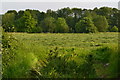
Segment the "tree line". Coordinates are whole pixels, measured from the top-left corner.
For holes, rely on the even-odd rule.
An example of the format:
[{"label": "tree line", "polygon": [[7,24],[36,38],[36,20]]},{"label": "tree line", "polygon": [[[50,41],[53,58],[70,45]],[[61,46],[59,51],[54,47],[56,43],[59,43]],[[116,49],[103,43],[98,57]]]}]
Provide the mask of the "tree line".
[{"label": "tree line", "polygon": [[4,28],[5,32],[24,32],[35,33],[39,33],[44,32],[44,33],[48,32],[53,33],[87,33],[104,32],[117,32],[118,30],[118,20],[119,10],[115,8],[105,7],[97,8],[97,7],[92,10],[90,9],[72,8],[67,7],[67,8],[58,9],[57,11],[52,11],[54,10],[49,9],[45,12],[41,12],[38,10],[33,10],[29,9],[23,10],[18,11],[18,12],[14,10],[10,10],[6,12],[6,13],[2,15],[2,27]]}]

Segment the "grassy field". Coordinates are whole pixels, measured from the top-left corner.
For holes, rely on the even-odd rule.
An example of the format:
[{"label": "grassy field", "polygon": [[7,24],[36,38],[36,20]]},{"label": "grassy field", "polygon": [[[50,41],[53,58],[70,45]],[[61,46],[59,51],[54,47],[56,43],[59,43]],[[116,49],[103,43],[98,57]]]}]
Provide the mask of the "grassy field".
[{"label": "grassy field", "polygon": [[[7,33],[10,34],[13,36],[19,41],[20,45],[19,49],[16,51],[17,53],[15,60],[10,64],[12,64],[9,69],[7,68],[5,73],[8,74],[5,76],[10,77],[32,77],[33,74],[37,73],[37,75],[33,76],[34,77],[45,77],[49,78],[54,77],[59,78],[57,77],[64,78],[74,78],[78,77],[87,78],[98,77],[102,78],[111,77],[117,77],[115,76],[111,76],[114,71],[115,71],[114,66],[116,67],[115,64],[115,60],[112,62],[110,62],[110,59],[113,59],[115,55],[113,54],[117,53],[118,37],[118,33],[115,33],[110,32],[106,33],[97,33],[93,34],[77,33],[54,33],[56,34],[48,33]],[[88,57],[90,55],[92,55],[94,58],[95,59],[93,63],[91,63],[92,61],[89,62]],[[90,73],[93,71],[91,71],[87,73],[85,71],[89,71],[89,69],[94,69],[93,73]],[[87,68],[89,65],[89,68],[87,69],[81,69],[81,67]],[[76,71],[79,71],[84,72],[86,73],[81,73]],[[66,66],[67,68],[64,67],[65,69],[62,68],[62,66]],[[66,61],[65,65],[61,65]],[[31,76],[31,70],[32,71],[34,71]],[[15,68],[14,69],[12,72],[11,68]],[[90,67],[90,64],[92,64],[92,67]],[[88,73],[91,75],[87,76],[85,76],[89,74]],[[106,68],[105,65],[108,65]],[[79,66],[79,68],[77,67],[75,66]],[[60,58],[60,60],[57,59]],[[66,65],[67,65],[69,66],[67,67]],[[52,68],[53,66],[54,68],[54,69]],[[54,55],[57,54],[56,56]],[[51,58],[52,56],[52,60]],[[54,56],[54,60],[53,58]],[[63,63],[62,61],[63,59]]]},{"label": "grassy field", "polygon": [[104,33],[88,34],[81,34],[77,33],[79,34],[72,33],[74,34],[70,33],[66,33],[62,34],[61,33],[55,34],[47,33],[47,34],[45,33],[35,34],[19,33],[12,33],[12,35],[16,37],[24,46],[24,48],[30,49],[26,52],[31,52],[37,55],[41,55],[40,56],[45,54],[46,53],[51,49],[52,49],[56,47],[60,48],[69,49],[75,48],[76,51],[82,51],[79,49],[85,49],[87,52],[87,50],[95,48],[104,46],[107,45],[105,46],[110,46],[118,44],[118,33]]},{"label": "grassy field", "polygon": [[30,47],[28,48],[32,47],[35,51],[36,49],[36,47],[42,47],[50,49],[50,48],[57,47],[72,48],[86,48],[84,49],[93,48],[100,47],[100,46],[112,44],[117,44],[118,42],[118,33],[111,33],[107,32],[109,33],[104,33],[88,34],[81,34],[77,33],[79,34],[75,33],[77,34],[73,33],[74,34],[70,33],[58,34],[45,33],[35,34],[19,33],[10,33],[14,36],[22,43],[26,46],[24,47]]}]

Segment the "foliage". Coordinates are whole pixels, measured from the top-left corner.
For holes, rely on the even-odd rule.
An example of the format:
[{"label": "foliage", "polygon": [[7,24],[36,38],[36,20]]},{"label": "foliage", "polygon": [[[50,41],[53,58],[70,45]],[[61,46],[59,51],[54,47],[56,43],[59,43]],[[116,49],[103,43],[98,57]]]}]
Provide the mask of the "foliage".
[{"label": "foliage", "polygon": [[14,32],[15,30],[15,14],[13,13],[6,13],[2,18],[2,25],[6,32]]},{"label": "foliage", "polygon": [[69,30],[69,28],[67,24],[66,23],[65,19],[63,18],[58,18],[56,22],[55,32],[60,33],[58,32],[62,33],[70,31]]},{"label": "foliage", "polygon": [[[68,32],[73,33],[78,32],[75,28],[76,24],[81,20],[86,17],[90,18],[94,23],[94,24],[97,28],[99,32],[103,32],[110,31],[109,29],[108,31],[108,27],[118,26],[118,14],[119,10],[115,8],[106,7],[102,7],[98,9],[99,8],[94,8],[93,10],[89,9],[74,8],[70,8],[69,7],[65,8],[59,9],[56,11],[54,11],[50,9],[47,10],[45,14],[45,12],[40,12],[39,10],[35,10],[27,9],[25,11],[19,10],[21,11],[10,10],[6,13],[1,16],[3,16],[3,20],[2,25],[5,30],[5,32],[37,32],[35,33],[42,32],[49,32],[54,33],[54,32],[58,33]],[[67,28],[59,27],[59,29],[60,31],[54,31],[54,30],[56,23],[54,22],[57,22],[57,26],[59,21],[57,20],[60,18],[65,19],[66,21],[64,25],[64,26],[68,25],[69,31]],[[88,29],[91,32],[95,32],[94,28],[93,27]],[[63,24],[60,23],[58,24],[63,26]],[[85,25],[84,27],[86,27]],[[56,29],[58,30],[58,28]],[[41,29],[42,28],[44,29]]]},{"label": "foliage", "polygon": [[55,19],[52,17],[49,17],[45,18],[42,22],[42,24],[41,24],[44,32],[52,32],[50,33],[55,32]]},{"label": "foliage", "polygon": [[116,26],[112,27],[113,28],[109,31],[114,32],[118,32],[118,28]]},{"label": "foliage", "polygon": [[[112,78],[117,77],[118,72],[117,74],[116,68],[117,60],[116,55],[117,57],[117,50],[118,36],[117,38],[118,33],[106,33],[86,34],[80,34],[76,33],[72,34],[68,33],[60,34],[43,33],[39,34],[37,33],[33,34],[23,33],[7,33],[10,34],[16,38],[18,42],[14,44],[12,45],[19,45],[19,47],[14,51],[15,53],[14,58],[9,61],[9,66],[3,67],[4,68],[3,73],[3,77],[14,78]],[[4,55],[6,59],[3,60],[6,60],[8,55]],[[19,41],[21,43],[23,44],[18,44]],[[115,75],[111,74],[115,73]]]},{"label": "foliage", "polygon": [[112,45],[113,47],[111,49],[111,53],[113,54],[110,55],[109,62],[110,64],[108,68],[108,74],[109,76],[107,77],[112,78],[119,77],[120,72],[118,71],[120,66],[119,63],[120,59],[119,61],[119,53],[118,46],[114,45]]},{"label": "foliage", "polygon": [[[67,53],[60,53],[60,50],[58,53],[58,49],[57,46],[54,50],[50,50],[50,53],[48,55],[47,62],[46,66],[42,68],[41,72],[43,76],[44,77],[53,78],[57,77],[55,78],[74,78],[72,77],[77,78],[75,77],[80,78],[82,77],[87,78],[94,78],[96,76],[95,73],[93,66],[89,59],[91,58],[87,55],[85,56],[84,56],[79,59],[80,56],[76,56],[76,54],[74,52],[74,48],[72,48],[72,54]],[[81,63],[78,64],[78,61],[77,60],[80,60],[81,60]],[[62,55],[64,54],[64,56]],[[77,59],[76,61],[76,57]]]},{"label": "foliage", "polygon": [[37,61],[37,59],[33,53],[26,54],[28,51],[25,52],[26,48],[24,47],[23,46],[16,38],[11,35],[6,33],[3,31],[2,34],[2,69],[3,73],[2,71],[3,78],[19,78],[17,77],[21,78],[27,76],[28,76],[28,75],[30,71],[29,70],[33,68]]},{"label": "foliage", "polygon": [[[29,71],[33,66],[34,68],[35,63],[37,62],[37,58],[35,57],[33,53],[25,54],[25,52],[17,52],[18,49],[21,49],[19,48],[18,47],[18,42],[17,44],[15,39],[10,36],[7,36],[7,35],[5,32],[3,38],[2,42],[3,44],[2,49],[3,47],[2,56],[2,64],[3,62],[2,66],[3,74],[3,78],[19,78],[17,77],[21,78],[24,77],[29,74],[30,71]],[[19,47],[21,47],[21,45],[19,45]],[[24,75],[23,73],[24,71]]]},{"label": "foliage", "polygon": [[5,75],[4,72],[7,67],[9,67],[11,62],[15,60],[16,51],[18,48],[17,41],[13,36],[9,35],[6,33],[2,32],[3,36],[2,34],[2,65],[3,75]]},{"label": "foliage", "polygon": [[[94,61],[95,65],[97,65],[103,67],[104,69],[101,70],[105,71],[107,72],[102,72],[97,75],[101,76],[103,78],[108,77],[109,78],[113,78],[118,77],[119,72],[118,71],[118,49],[117,45],[112,45],[114,46],[111,46],[107,47],[109,46],[98,48],[100,49],[96,49],[95,52],[93,50],[94,56]],[[99,70],[100,67],[97,69]]]},{"label": "foliage", "polygon": [[84,19],[79,21],[76,25],[76,32],[87,33],[91,33],[89,32],[93,33],[97,32],[97,29],[94,25],[91,19],[86,17]]},{"label": "foliage", "polygon": [[108,27],[109,27],[106,17],[102,16],[97,16],[93,19],[94,23],[94,24],[97,28],[99,32],[104,32],[108,31]]},{"label": "foliage", "polygon": [[67,17],[72,13],[72,11],[68,6],[67,8],[63,8],[59,10],[57,10],[58,17],[66,18]]},{"label": "foliage", "polygon": [[16,53],[17,45],[17,41],[13,36],[9,35],[8,34],[3,32],[2,35],[3,33],[2,38],[2,48],[3,48],[2,52],[3,58],[2,56],[3,66],[9,65],[9,63],[13,58],[14,60],[14,56]]},{"label": "foliage", "polygon": [[18,19],[16,27],[17,25],[18,27],[18,31],[21,30],[19,31],[28,32],[32,32],[32,29],[34,29],[37,23],[34,18],[33,19],[30,13],[31,12],[25,11],[22,17]]},{"label": "foliage", "polygon": [[[74,8],[70,9],[69,7],[66,8],[58,9],[57,11],[53,11],[50,9],[45,13],[46,12],[41,12],[37,10],[33,10],[27,9],[24,11],[20,10],[20,11],[11,10],[4,14],[0,16],[2,16],[2,25],[5,31],[5,32],[3,30],[2,41],[2,70],[3,78],[117,78],[120,73],[118,71],[119,65],[117,66],[118,61],[119,63],[118,46],[118,33],[114,33],[118,31],[119,26],[118,20],[119,22],[118,12],[119,10],[115,8],[103,7],[99,8],[94,8],[93,10],[89,9]],[[7,32],[28,32],[26,33],[6,33]],[[68,32],[75,33],[73,34],[69,34]],[[34,32],[36,34],[28,34]],[[95,32],[105,32],[103,33],[97,33]],[[106,31],[111,31],[111,33],[107,32],[107,34]],[[77,34],[79,33],[84,33],[82,34]],[[96,33],[96,34],[90,34],[92,33]],[[51,32],[49,33],[45,33],[47,32]],[[50,34],[52,33],[56,33],[54,34]],[[41,32],[41,34],[37,34],[40,33]],[[90,33],[88,34],[85,33]]]}]

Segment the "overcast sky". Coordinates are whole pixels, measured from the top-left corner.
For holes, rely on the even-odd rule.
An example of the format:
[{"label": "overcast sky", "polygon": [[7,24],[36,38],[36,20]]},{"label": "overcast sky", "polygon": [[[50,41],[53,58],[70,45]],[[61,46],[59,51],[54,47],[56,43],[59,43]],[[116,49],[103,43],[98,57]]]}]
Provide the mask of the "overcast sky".
[{"label": "overcast sky", "polygon": [[3,2],[118,2],[120,0],[0,0]]},{"label": "overcast sky", "polygon": [[17,10],[17,11],[21,10],[30,9],[34,9],[42,11],[44,11],[44,12],[48,9],[56,10],[62,8],[67,7],[74,8],[72,7],[83,8],[81,9],[85,8],[88,9],[92,9],[96,7],[104,7],[102,6],[111,7],[118,8],[118,4],[119,0],[1,0],[0,5],[0,13],[4,13],[8,11],[9,10]]}]

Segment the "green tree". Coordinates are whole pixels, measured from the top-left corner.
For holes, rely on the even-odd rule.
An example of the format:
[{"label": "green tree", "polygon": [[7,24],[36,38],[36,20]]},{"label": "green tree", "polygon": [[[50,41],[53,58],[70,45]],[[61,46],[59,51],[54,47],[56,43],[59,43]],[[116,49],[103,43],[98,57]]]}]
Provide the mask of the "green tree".
[{"label": "green tree", "polygon": [[76,18],[77,19],[82,17],[82,9],[78,8],[72,8],[72,11],[75,19]]},{"label": "green tree", "polygon": [[109,19],[112,13],[112,8],[106,7],[101,7],[101,8],[96,10],[96,13],[99,15],[105,16],[108,20]]},{"label": "green tree", "polygon": [[86,17],[84,18],[77,23],[76,22],[75,30],[76,28],[76,32],[85,33],[89,33],[89,32],[93,33],[97,32],[97,29],[90,18]]},{"label": "green tree", "polygon": [[17,15],[17,19],[21,18],[23,16],[24,12],[25,11],[22,10],[18,11]]},{"label": "green tree", "polygon": [[0,15],[0,27],[2,24],[2,15]]},{"label": "green tree", "polygon": [[64,18],[58,18],[56,22],[56,25],[55,32],[61,32],[59,33],[69,32],[69,28]]},{"label": "green tree", "polygon": [[110,31],[113,32],[118,32],[118,28],[115,26],[113,27],[112,27]]},{"label": "green tree", "polygon": [[[118,14],[119,16],[119,10],[115,8],[103,7],[102,7],[98,9],[99,8],[94,8],[93,10],[89,9],[74,8],[70,9],[69,7],[66,8],[59,9],[56,11],[54,11],[50,9],[48,9],[46,13],[44,12],[40,12],[39,10],[35,10],[27,9],[24,11],[21,10],[17,12],[18,11],[12,10],[6,11],[8,12],[4,14],[2,18],[2,25],[5,30],[5,31],[12,32],[10,31],[27,32],[42,32],[42,28],[41,23],[43,25],[44,23],[46,27],[46,25],[44,21],[45,19],[49,17],[49,18],[52,17],[56,19],[60,18],[64,18],[69,28],[69,32],[76,32],[75,26],[77,22],[85,17],[87,17],[91,19],[92,21],[93,19],[94,24],[100,32],[104,32],[107,31],[108,27],[110,30],[113,26],[117,26],[119,28],[118,22],[119,20]],[[45,33],[46,32],[55,32],[47,29],[46,29]],[[50,26],[52,22],[50,18],[51,23],[49,24]]]},{"label": "green tree", "polygon": [[91,12],[87,10],[87,11],[84,12],[83,17],[88,17],[92,19],[92,17]]},{"label": "green tree", "polygon": [[108,22],[111,27],[116,26],[118,26],[118,18],[119,14],[118,16],[119,11],[118,13],[119,10],[115,8],[113,8],[112,11],[112,13],[110,17]]},{"label": "green tree", "polygon": [[[118,16],[118,30],[120,33],[120,16]],[[119,9],[118,15],[120,15],[120,11]],[[119,1],[119,3],[120,3],[120,2]]]},{"label": "green tree", "polygon": [[57,11],[58,17],[61,17],[65,18],[72,14],[72,10],[68,7],[67,8],[63,8]]},{"label": "green tree", "polygon": [[54,32],[55,26],[55,19],[52,17],[48,17],[44,19],[41,24],[42,27],[44,32]]},{"label": "green tree", "polygon": [[75,32],[75,26],[74,28],[75,24],[74,17],[70,16],[69,15],[66,19],[66,23],[67,23],[70,29],[70,32]]},{"label": "green tree", "polygon": [[78,8],[72,8],[73,16],[74,17],[73,20],[73,28],[71,28],[75,31],[73,32],[77,32],[75,30],[75,26],[76,24],[79,20],[80,19],[82,18],[82,12],[83,14],[82,9]]},{"label": "green tree", "polygon": [[9,11],[6,12],[9,13],[13,13],[17,15],[17,11],[13,10],[9,10]]},{"label": "green tree", "polygon": [[22,17],[18,19],[17,23],[18,29],[18,31],[28,32],[32,32],[32,30],[36,27],[37,21],[33,18],[32,17],[29,11],[25,11]]},{"label": "green tree", "polygon": [[5,32],[11,32],[15,30],[15,24],[14,26],[15,20],[15,14],[13,13],[5,13],[7,14],[3,15],[2,20],[2,25],[5,30]]},{"label": "green tree", "polygon": [[93,20],[94,24],[97,28],[99,32],[103,32],[107,31],[108,27],[109,27],[108,22],[105,16],[101,16],[100,15],[96,16]]}]

